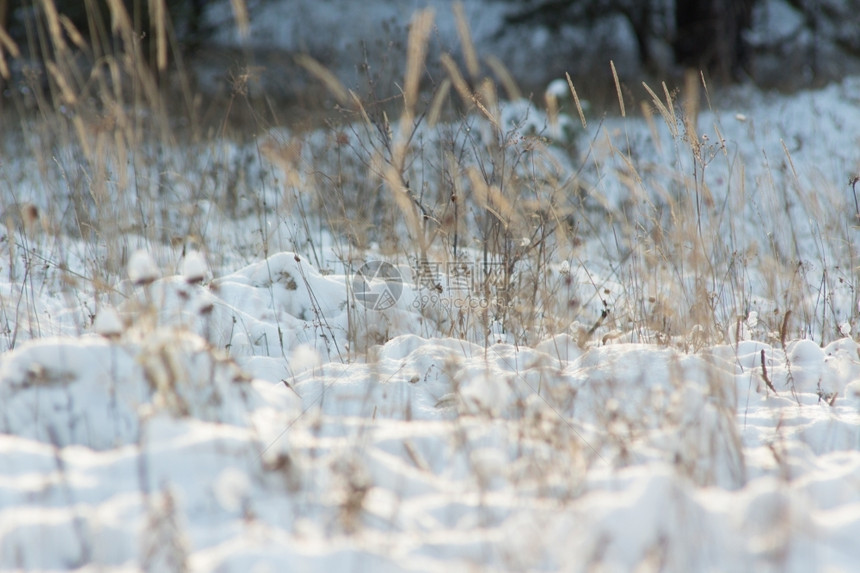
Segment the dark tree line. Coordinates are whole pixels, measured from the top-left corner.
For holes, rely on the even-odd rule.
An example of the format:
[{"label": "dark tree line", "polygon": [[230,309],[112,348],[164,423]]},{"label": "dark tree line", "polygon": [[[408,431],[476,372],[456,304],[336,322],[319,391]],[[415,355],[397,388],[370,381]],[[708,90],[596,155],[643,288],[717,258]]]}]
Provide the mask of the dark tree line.
[{"label": "dark tree line", "polygon": [[[860,0],[483,0],[505,2],[510,7],[506,26],[528,25],[557,30],[570,27],[587,38],[579,47],[586,45],[592,58],[606,45],[618,47],[617,36],[592,39],[599,33],[616,33],[621,22],[625,40],[632,37],[633,43],[623,45],[626,55],[635,47],[640,68],[658,77],[688,68],[704,71],[710,78],[729,81],[749,77],[765,85],[780,82],[786,77],[796,77],[807,83],[810,78],[827,81],[849,73],[860,73]],[[45,30],[44,8],[52,4],[86,40],[103,45],[119,41],[111,32],[109,0],[0,0],[0,24],[24,52],[35,58],[46,57],[47,46],[32,38]],[[217,25],[204,18],[209,0],[163,0],[169,14],[173,42],[170,48],[184,54],[192,53],[205,44]],[[133,19],[141,54],[151,57],[153,32],[149,11],[154,3],[150,0],[119,0]],[[792,29],[781,36],[767,30],[772,12],[792,12]],[[290,2],[294,0],[245,0],[251,10],[265,2]],[[379,30],[357,30],[355,35],[376,34]],[[10,54],[0,41],[0,55]]]},{"label": "dark tree line", "polygon": [[653,48],[656,39],[670,45],[675,65],[696,68],[723,79],[735,79],[741,76],[748,62],[748,51],[744,37],[745,32],[751,27],[753,9],[758,0],[520,0],[521,7],[508,16],[509,24],[538,23],[555,29],[570,23],[596,22],[609,17],[621,16],[627,20],[634,35],[641,65],[654,72],[659,66]]},{"label": "dark tree line", "polygon": [[[63,19],[63,25],[69,25],[86,40],[98,39],[103,42],[109,41],[112,33],[110,8],[107,0],[52,0],[52,5]],[[41,0],[0,0],[0,25],[14,41],[25,48],[45,25],[45,2]],[[204,23],[205,0],[165,0],[169,22],[184,50],[193,51],[214,31]],[[147,45],[152,35],[153,16],[150,12],[151,4],[148,0],[121,0],[120,2],[135,26],[135,33],[143,45]]]},{"label": "dark tree line", "polygon": [[718,77],[737,79],[747,67],[749,54],[743,34],[752,26],[752,13],[754,5],[758,0],[678,0],[675,5],[675,36],[671,42],[676,63],[682,66],[703,69]]}]

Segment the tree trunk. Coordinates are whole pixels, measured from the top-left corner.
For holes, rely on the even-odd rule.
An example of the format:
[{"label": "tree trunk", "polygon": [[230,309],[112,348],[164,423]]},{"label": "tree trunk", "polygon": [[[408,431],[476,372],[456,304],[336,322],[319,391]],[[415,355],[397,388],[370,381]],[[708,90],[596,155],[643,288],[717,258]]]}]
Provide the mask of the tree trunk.
[{"label": "tree trunk", "polygon": [[675,0],[675,20],[677,33],[673,45],[675,60],[677,64],[707,72],[718,79],[727,80],[736,80],[742,76],[747,62],[746,46],[742,35],[752,24],[752,9],[757,0]]}]

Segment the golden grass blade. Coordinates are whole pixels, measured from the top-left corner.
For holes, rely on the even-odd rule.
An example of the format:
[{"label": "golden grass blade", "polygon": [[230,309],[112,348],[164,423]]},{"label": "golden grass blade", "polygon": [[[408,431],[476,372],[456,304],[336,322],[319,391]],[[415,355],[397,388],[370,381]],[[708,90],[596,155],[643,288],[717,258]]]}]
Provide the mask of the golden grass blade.
[{"label": "golden grass blade", "polygon": [[503,216],[491,206],[489,196],[489,188],[478,172],[470,168],[468,174],[472,184],[471,189],[477,205],[491,214],[507,228],[506,222]]},{"label": "golden grass blade", "polygon": [[499,125],[494,115],[479,99],[475,98],[474,103],[480,112],[492,123],[494,127],[498,129]]},{"label": "golden grass blade", "polygon": [[383,177],[390,189],[394,199],[401,213],[404,217],[407,225],[413,238],[419,242],[419,249],[424,254],[426,247],[426,243],[417,211],[416,206],[408,190],[404,184],[399,172],[393,165],[387,165],[382,172]]},{"label": "golden grass blade", "polygon": [[587,130],[587,122],[578,95],[576,91],[569,73],[566,72],[565,74],[569,88],[571,91],[583,128]]},{"label": "golden grass blade", "polygon": [[[696,74],[688,72],[685,76],[684,101],[684,105],[685,120],[688,124],[687,129],[689,133],[696,133],[696,127],[698,124],[698,120],[700,109],[700,96],[698,79]],[[664,90],[666,90],[665,83],[664,84]]]},{"label": "golden grass blade", "polygon": [[455,89],[462,100],[468,107],[475,103],[475,99],[466,81],[460,72],[456,63],[450,55],[446,53],[441,56],[440,60],[443,66],[446,70],[453,84]]},{"label": "golden grass blade", "polygon": [[672,119],[672,124],[677,124],[677,115],[676,117],[674,102],[672,97],[664,80],[662,84],[663,89],[666,100],[666,104]]},{"label": "golden grass blade", "polygon": [[42,0],[42,4],[48,28],[49,35],[54,46],[58,52],[64,51],[67,47],[62,33],[62,29],[58,12],[53,0]]},{"label": "golden grass blade", "polygon": [[119,127],[113,131],[115,151],[117,159],[115,167],[117,170],[117,181],[119,188],[123,189],[127,188],[128,182],[128,162],[124,159],[128,157],[128,150],[126,138],[123,133],[122,129]]},{"label": "golden grass blade", "polygon": [[18,46],[14,41],[2,27],[0,27],[0,47],[9,52],[12,56],[16,58],[20,56],[20,52]]},{"label": "golden grass blade", "polygon": [[434,11],[429,8],[418,13],[412,20],[408,43],[408,54],[404,86],[405,109],[410,113],[414,113],[417,103],[421,76],[424,70],[427,47],[434,18]]},{"label": "golden grass blade", "polygon": [[300,54],[295,57],[296,63],[305,69],[324,84],[329,91],[341,105],[346,105],[351,99],[348,91],[344,87],[338,78],[329,70],[315,59],[305,54]]},{"label": "golden grass blade", "polygon": [[2,24],[2,21],[0,21],[0,47],[7,50],[14,55],[18,54],[18,47],[12,39],[8,34]]},{"label": "golden grass blade", "polygon": [[708,104],[708,108],[713,112],[713,108],[711,104],[711,100],[709,91],[705,77],[703,72],[700,70],[699,75],[701,83],[704,89],[704,93]]},{"label": "golden grass blade", "polygon": [[427,116],[427,120],[428,126],[432,127],[436,125],[440,117],[442,108],[446,99],[448,98],[450,92],[451,84],[450,78],[444,78],[437,89],[434,95],[429,108]]},{"label": "golden grass blade", "polygon": [[108,5],[111,18],[111,30],[115,33],[119,33],[129,42],[134,35],[132,23],[127,11],[121,0],[107,0]]},{"label": "golden grass blade", "polygon": [[150,11],[155,29],[156,47],[156,62],[158,71],[164,71],[167,67],[167,50],[168,44],[166,30],[167,10],[165,4],[165,0],[150,0]]},{"label": "golden grass blade", "polygon": [[453,6],[458,34],[460,38],[466,64],[466,68],[468,72],[473,79],[477,78],[480,72],[478,59],[465,15],[464,8],[462,2],[456,1]]},{"label": "golden grass blade", "polygon": [[278,167],[284,177],[286,184],[301,192],[307,191],[307,189],[301,185],[301,172],[300,174],[303,145],[302,139],[297,138],[291,138],[287,141],[280,141],[275,138],[271,137],[264,141],[261,147],[262,154],[269,162]]},{"label": "golden grass blade", "polygon": [[544,95],[545,99],[547,122],[548,124],[553,130],[557,128],[559,111],[558,100],[554,93],[546,91]]},{"label": "golden grass blade", "polygon": [[65,32],[77,48],[83,51],[89,51],[89,45],[70,19],[64,15],[60,15],[60,22]]},{"label": "golden grass blade", "polygon": [[4,51],[7,51],[14,58],[20,57],[20,52],[16,44],[3,28],[0,26],[0,75],[5,79],[10,79],[10,72],[5,58]]},{"label": "golden grass blade", "polygon": [[479,109],[496,128],[500,127],[498,121],[499,113],[498,99],[494,83],[489,78],[485,78],[480,84],[478,88],[478,94],[481,96],[475,102]]},{"label": "golden grass blade", "polygon": [[[111,80],[110,84],[113,88],[114,106],[118,124],[121,128],[125,128],[128,124],[128,119],[123,105],[121,105],[123,94],[123,76],[120,70],[119,63],[113,57],[105,59],[106,65],[109,71]],[[108,89],[106,86],[103,93],[108,93]]]},{"label": "golden grass blade", "polygon": [[70,86],[66,78],[63,74],[58,66],[53,61],[47,61],[46,66],[49,73],[56,83],[60,91],[60,95],[65,104],[71,105],[77,104],[77,99],[76,95]]},{"label": "golden grass blade", "polygon": [[626,117],[626,113],[625,106],[623,99],[620,83],[616,69],[614,63],[614,61],[610,60],[610,64],[613,77],[616,89],[619,104],[622,117]]},{"label": "golden grass blade", "polygon": [[502,193],[498,187],[488,185],[477,168],[471,166],[468,170],[468,174],[472,187],[473,194],[478,205],[490,213],[499,220],[505,228],[509,227],[516,214],[514,207]]},{"label": "golden grass blade", "polygon": [[642,115],[646,122],[658,153],[662,154],[662,141],[654,119],[654,115],[651,107],[643,100],[641,104]]},{"label": "golden grass blade", "polygon": [[677,137],[678,133],[677,125],[674,121],[673,116],[666,107],[654,91],[643,81],[642,84],[651,97],[654,104],[660,113],[668,127],[673,137]]},{"label": "golden grass blade", "polygon": [[795,181],[799,184],[799,180],[797,172],[790,152],[785,143],[783,139],[780,139],[780,143],[782,147],[787,159],[792,172],[793,177]]},{"label": "golden grass blade", "polygon": [[728,151],[725,144],[725,139],[721,132],[717,123],[714,123],[713,126],[719,142],[720,148],[724,156],[728,158]]},{"label": "golden grass blade", "polygon": [[247,6],[244,0],[231,0],[231,5],[235,21],[241,38],[247,38],[249,34],[250,28]]},{"label": "golden grass blade", "polygon": [[364,107],[359,96],[351,90],[349,90],[349,94],[351,99],[356,105],[361,115],[364,122],[369,125],[372,124],[371,120]]},{"label": "golden grass blade", "polygon": [[81,145],[83,149],[84,156],[88,158],[92,158],[91,147],[86,128],[80,115],[76,115],[72,118],[72,122]]},{"label": "golden grass blade", "polygon": [[514,101],[522,99],[522,95],[516,83],[506,67],[498,57],[490,55],[486,59],[486,63],[491,70],[495,74],[505,90],[509,99]]}]

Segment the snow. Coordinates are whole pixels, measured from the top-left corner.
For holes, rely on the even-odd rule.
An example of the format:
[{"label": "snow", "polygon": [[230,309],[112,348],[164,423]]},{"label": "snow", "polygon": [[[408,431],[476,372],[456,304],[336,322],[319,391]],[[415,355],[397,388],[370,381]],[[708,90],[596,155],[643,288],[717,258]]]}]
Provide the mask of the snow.
[{"label": "snow", "polygon": [[[577,570],[597,559],[610,570],[624,570],[657,560],[672,570],[776,568],[846,570],[857,557],[855,537],[860,530],[860,502],[855,483],[860,471],[860,399],[847,390],[860,379],[859,345],[845,338],[822,347],[808,340],[791,341],[785,350],[753,340],[691,354],[641,343],[580,348],[565,334],[531,349],[500,343],[487,348],[450,338],[396,337],[375,349],[373,359],[346,364],[324,359],[308,344],[298,345],[288,359],[255,357],[243,370],[197,335],[174,327],[139,333],[132,326],[113,341],[91,335],[35,340],[5,354],[0,362],[4,411],[0,424],[0,534],[4,567],[59,569],[91,562],[115,570],[132,564],[187,563],[193,570],[235,570],[257,567],[437,570],[474,564],[501,569]],[[228,295],[235,309],[257,315],[252,297]],[[251,285],[260,277],[258,264],[231,275]],[[761,371],[762,351],[776,394],[766,390]],[[307,272],[311,289],[325,291],[326,278]],[[832,406],[821,402],[820,389],[840,396]],[[277,255],[269,263],[293,261],[293,256]]]},{"label": "snow", "polygon": [[93,323],[93,329],[96,333],[106,337],[112,337],[121,335],[124,329],[124,327],[120,316],[116,309],[110,306],[106,306],[97,314]]},{"label": "snow", "polygon": [[[561,321],[570,308],[564,292],[541,307],[564,327],[520,334],[478,319],[483,300],[445,298],[455,278],[439,272],[444,297],[421,287],[413,264],[374,245],[353,259],[328,231],[306,232],[283,193],[247,148],[226,140],[206,150],[180,149],[189,173],[169,181],[177,202],[200,210],[169,212],[165,226],[187,229],[205,219],[207,246],[149,244],[130,227],[128,264],[112,271],[100,266],[110,245],[73,234],[39,235],[8,222],[0,286],[0,570],[399,571],[496,570],[852,571],[860,557],[860,345],[856,341],[858,309],[849,244],[857,237],[847,176],[856,172],[858,78],[840,83],[788,97],[741,89],[713,96],[714,108],[700,113],[698,131],[718,142],[702,180],[726,209],[717,236],[745,260],[740,287],[744,313],[728,315],[722,336],[696,341],[697,330],[665,340],[624,322],[625,311],[639,302],[665,297],[673,309],[686,303],[655,276],[625,277],[621,249],[607,245],[612,226],[571,253],[558,253],[546,266],[547,284],[581,289],[577,320]],[[543,111],[525,101],[501,102],[499,115],[512,140],[545,139],[548,162],[529,165],[549,178],[582,171],[590,210],[616,215],[673,194],[678,173],[693,172],[670,129],[635,117],[594,119],[583,132],[568,101],[553,129]],[[31,158],[13,156],[0,165],[3,180],[21,182],[16,200],[31,202],[46,217],[69,201],[58,178],[56,193],[41,188]],[[366,294],[392,294],[377,274],[355,278],[365,260],[386,261],[404,277],[385,309],[368,308]],[[231,213],[218,203],[213,169],[237,163],[248,170]],[[311,132],[297,155],[294,185],[318,185],[309,157],[321,162],[327,133]],[[796,300],[759,253],[769,248],[790,251]],[[623,183],[630,166],[609,148],[623,145],[645,168],[640,186]],[[213,176],[211,198],[200,204],[187,180]],[[489,123],[469,119],[470,141],[494,139]],[[281,144],[295,134],[271,129],[250,146]],[[738,307],[731,291],[714,294],[714,308]],[[276,23],[264,18],[252,29],[264,42]],[[349,185],[378,185],[357,168]],[[606,304],[616,313],[587,334]],[[567,82],[559,79],[549,91],[567,97]],[[432,155],[433,133],[418,133]],[[111,281],[88,280],[94,267]],[[825,295],[819,284],[835,275]],[[790,322],[785,305],[798,309]]]},{"label": "snow", "polygon": [[202,282],[206,277],[208,272],[208,267],[204,255],[198,251],[192,250],[187,253],[183,261],[182,268],[182,274],[189,283]]},{"label": "snow", "polygon": [[137,250],[131,256],[128,263],[128,278],[135,284],[144,284],[152,282],[160,278],[161,274],[157,264],[152,256],[146,250]]}]

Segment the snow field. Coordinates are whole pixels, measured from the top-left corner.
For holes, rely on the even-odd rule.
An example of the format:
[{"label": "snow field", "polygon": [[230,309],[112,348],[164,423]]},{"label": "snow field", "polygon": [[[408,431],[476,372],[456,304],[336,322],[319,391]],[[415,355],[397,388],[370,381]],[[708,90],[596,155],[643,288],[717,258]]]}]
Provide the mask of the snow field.
[{"label": "snow field", "polygon": [[[459,340],[402,334],[373,349],[367,360],[347,364],[323,358],[310,346],[297,346],[293,357],[226,356],[185,324],[169,326],[196,297],[258,317],[263,303],[233,290],[258,285],[264,265],[282,278],[302,265],[307,285],[297,286],[289,311],[275,300],[286,316],[309,325],[301,290],[335,296],[337,279],[323,276],[289,252],[232,273],[214,289],[169,276],[138,289],[195,293],[188,297],[166,296],[159,304],[163,324],[145,332],[133,324],[117,337],[48,338],[20,346],[2,356],[2,543],[3,567],[57,569],[95,564],[112,570],[161,564],[203,570],[231,570],[245,567],[428,570],[475,565],[504,569],[581,570],[596,562],[617,571],[659,562],[672,569],[751,568],[794,570],[845,569],[856,554],[852,540],[860,525],[857,494],[860,362],[857,343],[844,338],[822,348],[810,341],[791,341],[784,349],[752,340],[687,355],[675,349],[625,343],[581,349],[570,335],[558,335],[533,349],[503,344],[482,347]],[[767,389],[761,355],[776,393]]]},{"label": "snow field", "polygon": [[[583,130],[557,89],[558,123],[533,102],[500,100],[493,84],[481,84],[482,110],[454,108],[450,119],[414,125],[379,110],[306,134],[259,124],[250,142],[220,138],[178,146],[119,131],[87,133],[100,152],[88,155],[66,120],[7,136],[1,167],[4,229],[0,258],[0,569],[381,571],[502,570],[851,571],[860,558],[855,541],[860,533],[860,354],[857,343],[857,221],[849,178],[856,173],[858,80],[849,78],[836,85],[787,97],[734,90],[735,109],[691,111],[682,94],[643,95],[642,116],[592,118]],[[371,261],[390,263],[401,274],[397,296],[362,298],[356,270]],[[367,283],[375,295],[392,285],[375,277]],[[376,311],[360,301],[382,300],[392,305]]]}]

